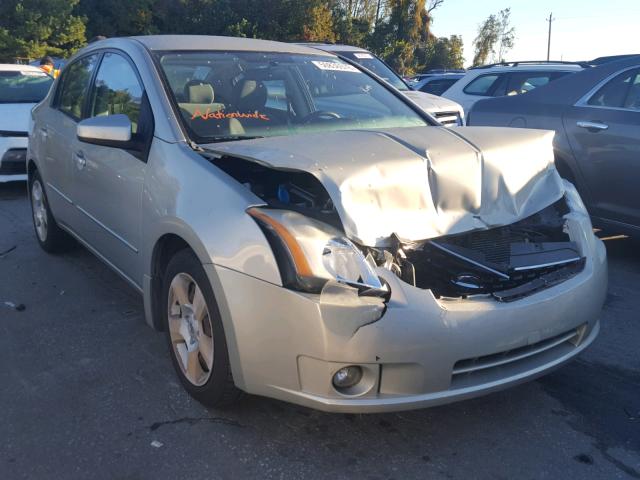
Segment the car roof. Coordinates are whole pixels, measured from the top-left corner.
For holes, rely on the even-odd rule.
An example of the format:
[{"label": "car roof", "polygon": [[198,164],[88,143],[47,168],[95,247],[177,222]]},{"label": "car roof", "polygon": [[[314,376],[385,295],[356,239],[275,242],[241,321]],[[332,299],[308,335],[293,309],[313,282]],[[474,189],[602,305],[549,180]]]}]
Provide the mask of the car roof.
[{"label": "car roof", "polygon": [[460,78],[464,77],[467,73],[455,73],[451,73],[430,74],[422,75],[421,74],[422,80],[440,79],[449,78]]},{"label": "car roof", "polygon": [[577,72],[583,70],[583,66],[576,64],[530,64],[522,63],[524,64],[510,65],[494,65],[483,67],[475,67],[468,70],[468,73],[479,73],[477,74],[515,71],[573,71]]},{"label": "car roof", "polygon": [[15,64],[0,64],[0,71],[27,71],[38,72],[45,73],[39,67],[27,65]]},{"label": "car roof", "polygon": [[341,44],[337,44],[319,43],[307,42],[309,43],[296,43],[296,45],[308,47],[325,51],[326,52],[355,52],[372,53],[367,50],[360,47]]},{"label": "car roof", "polygon": [[[273,41],[235,37],[196,35],[151,35],[147,36],[134,36],[128,38],[141,43],[148,49],[152,51],[201,51],[205,50],[232,51],[251,51],[285,53],[313,55],[323,55],[318,50],[299,45]],[[99,42],[108,42],[110,39]]]}]

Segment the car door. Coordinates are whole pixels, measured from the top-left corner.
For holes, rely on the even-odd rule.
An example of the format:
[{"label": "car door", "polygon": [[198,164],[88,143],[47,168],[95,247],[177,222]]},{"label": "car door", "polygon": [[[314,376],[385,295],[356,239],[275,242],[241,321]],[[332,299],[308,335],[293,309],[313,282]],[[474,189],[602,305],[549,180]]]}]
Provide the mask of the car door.
[{"label": "car door", "polygon": [[591,212],[594,216],[638,226],[640,222],[640,197],[637,192],[640,181],[640,68],[636,67],[620,72],[597,87],[564,113],[563,122],[571,147],[588,189]]},{"label": "car door", "polygon": [[139,261],[141,199],[146,168],[146,155],[153,136],[153,119],[148,99],[137,71],[131,60],[122,53],[110,51],[104,53],[89,94],[87,105],[87,117],[117,114],[126,114],[132,123],[132,140],[125,145],[107,146],[79,141],[73,153],[74,161],[74,174],[73,195],[82,218],[78,232],[99,254],[139,287]]},{"label": "car door", "polygon": [[40,168],[50,204],[56,219],[73,230],[77,219],[77,212],[73,205],[72,182],[72,154],[78,143],[76,136],[77,123],[82,119],[84,105],[89,91],[90,83],[99,59],[99,54],[93,54],[78,59],[68,66],[58,83],[50,108],[45,109],[36,126],[33,135],[37,137],[40,152],[42,152]]}]

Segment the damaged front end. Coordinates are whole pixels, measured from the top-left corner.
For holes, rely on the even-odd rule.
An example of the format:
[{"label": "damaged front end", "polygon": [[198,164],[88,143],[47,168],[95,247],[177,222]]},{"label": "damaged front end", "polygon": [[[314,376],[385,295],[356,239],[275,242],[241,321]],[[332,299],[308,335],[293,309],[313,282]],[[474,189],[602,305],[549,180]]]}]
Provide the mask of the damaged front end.
[{"label": "damaged front end", "polygon": [[417,242],[403,243],[396,238],[392,249],[368,249],[379,265],[390,269],[406,282],[419,288],[431,290],[436,297],[466,298],[471,295],[492,295],[496,300],[506,302],[515,300],[566,280],[582,270],[585,261],[576,243],[571,240],[566,230],[564,216],[570,211],[563,198],[541,211],[513,224],[485,230],[479,230]]},{"label": "damaged front end", "polygon": [[307,172],[271,168],[248,160],[224,156],[214,156],[210,160],[250,190],[266,204],[246,210],[262,229],[274,252],[284,287],[311,293],[322,293],[326,305],[347,305],[367,312],[355,315],[365,324],[381,318],[391,293],[388,285],[375,271],[379,268],[387,269],[408,284],[432,292],[436,298],[465,298],[475,295],[490,295],[499,302],[513,301],[559,283],[580,272],[585,262],[580,249],[567,232],[564,217],[570,210],[564,197],[538,212],[509,225],[480,229],[418,241],[403,240],[395,235],[385,238],[381,246],[367,246],[347,237],[333,200],[315,176]]}]

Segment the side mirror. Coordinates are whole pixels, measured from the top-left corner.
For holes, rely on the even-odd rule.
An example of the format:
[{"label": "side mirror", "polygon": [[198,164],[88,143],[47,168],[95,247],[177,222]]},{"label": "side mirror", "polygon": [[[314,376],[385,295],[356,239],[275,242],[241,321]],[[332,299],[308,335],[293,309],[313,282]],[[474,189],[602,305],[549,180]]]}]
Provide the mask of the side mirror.
[{"label": "side mirror", "polygon": [[113,114],[88,118],[78,123],[77,128],[77,136],[80,141],[100,145],[116,147],[125,147],[131,141],[132,133],[132,125],[130,120],[127,115],[121,114]]}]

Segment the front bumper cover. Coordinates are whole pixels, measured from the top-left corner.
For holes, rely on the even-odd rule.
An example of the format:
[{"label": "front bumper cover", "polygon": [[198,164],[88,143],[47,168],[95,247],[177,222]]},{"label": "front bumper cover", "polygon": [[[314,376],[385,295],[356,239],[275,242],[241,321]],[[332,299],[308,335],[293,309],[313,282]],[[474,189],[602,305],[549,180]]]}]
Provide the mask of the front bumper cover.
[{"label": "front bumper cover", "polygon": [[[216,291],[225,328],[234,378],[238,387],[250,393],[271,397],[326,411],[363,413],[412,409],[442,404],[481,395],[535,378],[575,357],[595,339],[599,330],[598,317],[606,294],[607,280],[606,252],[603,244],[591,232],[590,222],[584,214],[573,212],[567,215],[567,227],[586,259],[584,270],[564,282],[510,303],[501,303],[488,296],[465,299],[436,299],[431,292],[408,285],[382,268],[379,272],[389,283],[393,292],[385,313],[377,322],[361,326],[357,310],[347,306],[343,312],[332,308],[330,315],[324,310],[319,296],[294,292],[223,267],[204,265],[210,277],[220,291]],[[356,395],[341,395],[331,385],[332,374],[344,365],[361,364],[372,384]],[[490,365],[497,354],[516,359],[464,374],[458,366],[475,362]],[[542,349],[555,338],[566,338],[561,343]]]},{"label": "front bumper cover", "polygon": [[24,137],[9,137],[0,135],[0,183],[12,181],[21,181],[27,179],[26,166],[26,153],[28,138]]}]

